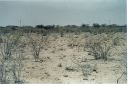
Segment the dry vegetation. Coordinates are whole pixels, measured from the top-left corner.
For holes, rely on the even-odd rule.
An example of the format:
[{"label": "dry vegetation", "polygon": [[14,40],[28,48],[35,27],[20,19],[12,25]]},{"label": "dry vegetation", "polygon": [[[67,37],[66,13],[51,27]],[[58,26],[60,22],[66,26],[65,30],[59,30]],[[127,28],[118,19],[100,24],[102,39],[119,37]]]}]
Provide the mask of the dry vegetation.
[{"label": "dry vegetation", "polygon": [[[27,29],[24,27],[26,29],[20,28],[22,29],[12,30],[14,31],[1,30],[0,43],[0,83],[126,83],[127,81],[127,54],[126,49],[127,51],[126,44],[127,46],[126,39],[126,32],[122,31],[116,31],[114,27],[114,31],[106,30],[106,27],[103,31],[101,28],[94,27],[97,29],[91,28],[84,30],[81,27],[82,30],[71,29],[67,30],[63,27],[58,27],[54,28],[55,30],[47,29],[43,29],[40,25],[35,28]],[[112,29],[112,27],[108,29]],[[69,28],[68,26],[67,29]]]}]

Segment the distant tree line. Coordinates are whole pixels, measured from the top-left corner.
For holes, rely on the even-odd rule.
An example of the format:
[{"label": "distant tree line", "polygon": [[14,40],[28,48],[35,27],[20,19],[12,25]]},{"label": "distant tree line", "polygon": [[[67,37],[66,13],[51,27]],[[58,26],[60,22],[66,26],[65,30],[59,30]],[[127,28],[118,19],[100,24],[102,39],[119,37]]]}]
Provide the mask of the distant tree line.
[{"label": "distant tree line", "polygon": [[110,32],[127,32],[127,26],[125,25],[119,26],[121,25],[113,24],[109,25],[105,24],[101,24],[95,23],[91,26],[88,24],[82,24],[81,26],[73,25],[67,25],[63,26],[57,25],[45,25],[39,24],[41,25],[36,25],[35,27],[31,26],[18,26],[12,25],[6,26],[4,27],[0,26],[0,32],[3,33],[7,33],[11,31],[19,30],[23,30],[22,31],[27,33],[30,32],[43,33],[47,34],[46,33],[56,32],[60,32],[60,30],[64,32],[74,32],[78,31],[85,32],[90,32],[95,34],[100,33],[107,32],[105,33]]}]

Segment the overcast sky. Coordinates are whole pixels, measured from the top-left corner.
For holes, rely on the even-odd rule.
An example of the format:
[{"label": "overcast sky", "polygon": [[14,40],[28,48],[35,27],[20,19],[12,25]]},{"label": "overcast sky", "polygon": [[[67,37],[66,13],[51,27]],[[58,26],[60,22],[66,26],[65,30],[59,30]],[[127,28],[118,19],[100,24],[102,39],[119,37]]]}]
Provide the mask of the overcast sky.
[{"label": "overcast sky", "polygon": [[72,24],[80,25],[84,23],[93,24],[91,23],[96,23],[103,24],[101,23],[110,24],[120,24],[118,25],[126,24],[126,0],[0,0],[0,26],[13,25],[19,25],[21,19],[21,24],[24,25],[30,25],[34,26],[38,24],[42,24],[46,25],[51,24],[57,24],[61,25]]}]

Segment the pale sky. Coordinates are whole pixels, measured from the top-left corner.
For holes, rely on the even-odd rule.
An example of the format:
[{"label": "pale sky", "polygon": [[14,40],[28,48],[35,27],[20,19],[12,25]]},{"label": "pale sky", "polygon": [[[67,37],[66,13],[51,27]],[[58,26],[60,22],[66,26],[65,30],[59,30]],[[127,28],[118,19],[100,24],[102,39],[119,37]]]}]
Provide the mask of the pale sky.
[{"label": "pale sky", "polygon": [[24,25],[30,25],[34,26],[38,24],[42,24],[46,25],[51,24],[65,25],[69,24],[80,25],[84,23],[87,24],[97,23],[102,24],[102,23],[109,24],[117,24],[121,25],[126,24],[126,0],[0,0],[0,26],[13,25],[19,25],[21,19],[21,24]]}]

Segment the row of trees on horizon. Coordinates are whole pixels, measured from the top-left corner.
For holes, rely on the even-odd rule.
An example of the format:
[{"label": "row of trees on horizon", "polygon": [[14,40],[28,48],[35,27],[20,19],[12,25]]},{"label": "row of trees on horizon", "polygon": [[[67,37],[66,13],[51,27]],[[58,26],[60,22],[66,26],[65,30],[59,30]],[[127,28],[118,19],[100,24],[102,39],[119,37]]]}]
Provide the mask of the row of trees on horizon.
[{"label": "row of trees on horizon", "polygon": [[[62,27],[75,27],[73,28],[78,27],[87,27],[85,28],[92,27],[98,27],[96,28],[103,27],[126,27],[127,25],[125,23],[125,25],[111,24],[107,25],[109,24],[101,24],[95,23],[91,25],[89,24],[81,24],[80,26],[76,25],[63,25],[65,26],[57,25],[52,24],[54,25],[46,25],[40,24],[36,25],[35,28],[45,28],[45,27],[49,28]],[[6,28],[13,27],[34,27],[34,26],[29,25],[25,25],[21,26],[20,24],[20,26],[14,25],[8,25],[6,26],[0,26],[0,28],[8,27]]]},{"label": "row of trees on horizon", "polygon": [[12,31],[18,30],[22,31],[26,33],[30,32],[37,33],[43,33],[45,35],[49,33],[56,32],[58,33],[61,32],[61,34],[68,32],[88,32],[96,34],[101,33],[117,32],[127,32],[127,25],[123,25],[111,24],[110,25],[104,24],[100,24],[94,23],[92,26],[88,24],[83,24],[79,26],[77,25],[67,25],[63,26],[59,25],[45,25],[41,24],[34,26],[29,26],[25,25],[27,26],[23,26],[19,25],[21,26],[10,25],[3,27],[1,25],[0,29],[0,33],[8,33]]}]

